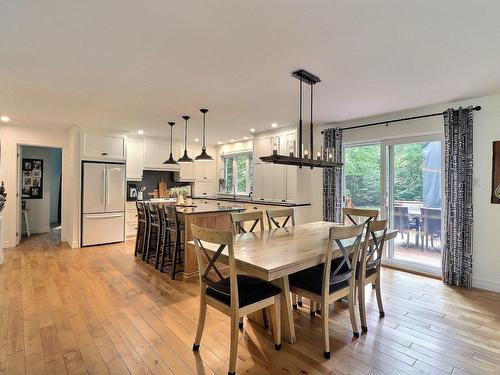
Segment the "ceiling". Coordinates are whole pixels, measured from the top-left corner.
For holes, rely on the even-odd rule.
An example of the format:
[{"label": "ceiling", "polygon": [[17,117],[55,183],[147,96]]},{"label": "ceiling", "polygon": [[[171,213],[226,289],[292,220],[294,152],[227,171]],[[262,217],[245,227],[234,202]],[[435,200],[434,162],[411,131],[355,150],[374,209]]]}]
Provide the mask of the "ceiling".
[{"label": "ceiling", "polygon": [[[289,73],[302,67],[320,76],[323,82],[317,85],[315,93],[316,123],[337,121],[500,92],[500,0],[464,0],[418,1],[411,0],[349,1],[258,0],[246,1],[89,0],[81,1],[54,0],[44,1],[0,0],[0,113],[10,116],[13,124],[56,128],[74,126],[117,129],[135,132],[143,128],[146,135],[166,135],[169,120],[182,122],[181,116],[188,113],[192,118],[190,138],[200,137],[201,107],[210,108],[207,117],[209,144],[250,135],[249,129],[268,130],[274,121],[283,127],[297,122],[297,82]],[[181,127],[176,127],[176,135],[181,135]]]}]

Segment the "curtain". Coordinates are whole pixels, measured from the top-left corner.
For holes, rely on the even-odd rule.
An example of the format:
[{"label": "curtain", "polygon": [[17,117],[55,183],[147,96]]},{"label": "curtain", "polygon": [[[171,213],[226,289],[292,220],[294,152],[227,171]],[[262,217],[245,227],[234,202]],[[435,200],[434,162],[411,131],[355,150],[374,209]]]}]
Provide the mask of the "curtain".
[{"label": "curtain", "polygon": [[[342,222],[342,203],[343,199],[342,182],[342,167],[334,167],[332,168],[325,168],[323,172],[323,220],[334,222]],[[333,160],[340,162],[342,161],[342,128],[331,128],[324,130],[324,157],[328,157],[328,153],[333,150]]]},{"label": "curtain", "polygon": [[444,228],[442,265],[443,283],[461,287],[472,288],[472,235],[473,213],[472,193],[473,177],[473,107],[461,108],[457,110],[448,109],[444,114],[445,152],[445,167]]}]

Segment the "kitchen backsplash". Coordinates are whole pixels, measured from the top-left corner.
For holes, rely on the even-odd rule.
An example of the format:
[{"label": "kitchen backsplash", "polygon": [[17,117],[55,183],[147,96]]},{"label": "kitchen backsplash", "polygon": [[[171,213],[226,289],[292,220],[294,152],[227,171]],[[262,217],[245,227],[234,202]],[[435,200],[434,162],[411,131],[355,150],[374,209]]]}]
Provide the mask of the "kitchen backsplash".
[{"label": "kitchen backsplash", "polygon": [[[174,172],[160,171],[155,171],[143,170],[143,181],[127,181],[127,186],[129,187],[135,185],[138,191],[143,186],[147,188],[144,192],[144,200],[149,200],[150,198],[148,193],[152,193],[154,189],[158,189],[158,184],[162,178],[167,184],[168,189],[175,187],[179,187],[188,185],[192,185],[190,183],[182,182],[178,182],[174,181]],[[136,200],[134,199],[130,199],[129,194],[127,200]]]}]

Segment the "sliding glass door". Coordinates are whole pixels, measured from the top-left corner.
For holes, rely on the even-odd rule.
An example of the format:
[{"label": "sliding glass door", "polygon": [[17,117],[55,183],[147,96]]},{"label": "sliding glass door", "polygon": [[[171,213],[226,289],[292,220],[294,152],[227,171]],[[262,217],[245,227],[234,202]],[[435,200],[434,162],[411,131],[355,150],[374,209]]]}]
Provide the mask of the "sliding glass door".
[{"label": "sliding glass door", "polygon": [[441,230],[443,214],[442,207],[442,139],[438,136],[423,137],[392,140],[374,144],[348,145],[344,148],[344,186],[346,207],[367,208],[380,209],[380,218],[389,218],[391,228],[398,230],[398,237],[387,245],[384,262],[392,265],[417,271],[439,274],[441,267],[441,247],[442,235]]},{"label": "sliding glass door", "polygon": [[442,140],[439,136],[427,137],[387,141],[382,143],[382,157],[385,161],[383,175],[382,192],[384,199],[383,215],[389,218],[391,227],[399,232],[397,238],[388,244],[385,262],[391,264],[418,271],[439,274],[441,267],[441,248],[442,234],[441,230],[443,213],[442,206],[442,167],[443,163]]}]

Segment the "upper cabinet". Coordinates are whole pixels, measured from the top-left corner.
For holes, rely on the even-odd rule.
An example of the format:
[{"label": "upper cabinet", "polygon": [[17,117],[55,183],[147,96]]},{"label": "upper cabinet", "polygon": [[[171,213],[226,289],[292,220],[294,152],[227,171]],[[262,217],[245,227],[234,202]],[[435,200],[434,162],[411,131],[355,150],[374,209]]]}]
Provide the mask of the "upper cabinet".
[{"label": "upper cabinet", "polygon": [[[170,143],[166,141],[144,139],[144,169],[157,170],[178,170],[181,168],[178,166],[166,165],[162,163],[167,160],[170,154]],[[173,157],[176,158],[175,152]]]},{"label": "upper cabinet", "polygon": [[127,159],[126,172],[127,180],[134,180],[138,181],[142,180],[143,176],[144,162],[144,141],[141,139],[127,139],[126,144],[127,156],[126,161]]},{"label": "upper cabinet", "polygon": [[[211,181],[216,180],[216,163],[215,159],[210,161],[194,161],[195,175],[195,180],[207,180]],[[207,148],[207,153],[214,158],[216,154],[215,149],[211,148]],[[198,153],[199,154],[200,150]]]},{"label": "upper cabinet", "polygon": [[104,134],[84,131],[82,134],[81,141],[81,156],[83,160],[94,160],[117,161],[126,161],[126,140],[125,136],[121,135]]},{"label": "upper cabinet", "polygon": [[[195,170],[194,161],[189,163],[179,163],[180,167],[179,172],[175,174],[176,181],[183,182],[191,182],[195,180]],[[194,160],[194,159],[197,154],[196,149],[188,144],[187,148],[188,156]],[[181,158],[184,154],[184,144],[178,146],[178,154]]]}]

